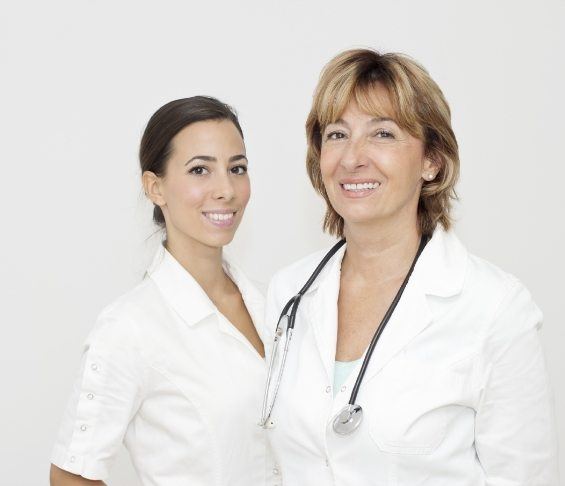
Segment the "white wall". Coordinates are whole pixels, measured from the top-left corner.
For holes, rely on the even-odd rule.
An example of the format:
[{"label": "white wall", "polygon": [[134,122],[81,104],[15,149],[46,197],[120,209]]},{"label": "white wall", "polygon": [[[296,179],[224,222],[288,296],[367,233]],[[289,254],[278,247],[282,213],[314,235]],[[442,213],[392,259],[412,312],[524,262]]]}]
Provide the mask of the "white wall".
[{"label": "white wall", "polygon": [[[139,281],[152,251],[150,208],[141,198],[136,153],[143,126],[155,109],[171,99],[209,93],[237,107],[246,135],[254,196],[232,249],[252,276],[265,282],[275,269],[327,243],[320,231],[322,205],[309,186],[304,167],[304,121],[320,69],[335,53],[349,47],[364,46],[408,53],[423,63],[442,87],[452,107],[454,127],[461,145],[462,173],[457,231],[470,249],[523,279],[547,316],[543,339],[554,387],[561,443],[565,444],[565,405],[563,304],[565,179],[564,134],[564,3],[556,1],[340,1],[230,2],[70,0],[66,1],[2,3],[0,15],[0,127],[2,235],[1,241],[0,466],[2,484],[29,486],[46,484],[50,449],[78,363],[81,345],[99,309]],[[126,486],[137,484],[125,455],[117,463],[110,484]],[[561,451],[561,466],[565,472],[565,453]]]}]

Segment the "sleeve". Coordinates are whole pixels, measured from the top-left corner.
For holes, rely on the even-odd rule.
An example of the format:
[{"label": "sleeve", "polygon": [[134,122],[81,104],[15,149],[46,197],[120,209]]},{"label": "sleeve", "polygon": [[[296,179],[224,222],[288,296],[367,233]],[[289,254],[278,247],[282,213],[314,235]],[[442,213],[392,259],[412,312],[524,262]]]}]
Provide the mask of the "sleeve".
[{"label": "sleeve", "polygon": [[552,392],[550,386],[539,335],[543,315],[529,293],[519,282],[515,281],[503,300],[486,338],[482,359],[481,396],[476,412],[475,443],[478,458],[485,472],[486,486],[559,486],[557,444]]},{"label": "sleeve", "polygon": [[129,423],[136,412],[141,401],[142,379],[143,374],[135,337],[131,326],[122,319],[102,315],[87,339],[83,351],[80,368],[58,434],[51,457],[51,462],[60,468],[92,480],[103,480],[107,478],[110,467],[119,449]]}]

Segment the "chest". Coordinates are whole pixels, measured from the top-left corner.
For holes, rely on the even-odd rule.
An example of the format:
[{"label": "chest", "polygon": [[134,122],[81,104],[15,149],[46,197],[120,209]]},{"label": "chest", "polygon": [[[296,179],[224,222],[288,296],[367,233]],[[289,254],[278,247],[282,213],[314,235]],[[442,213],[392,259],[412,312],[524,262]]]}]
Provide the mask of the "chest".
[{"label": "chest", "polygon": [[171,315],[160,321],[159,325],[146,329],[142,341],[147,344],[144,353],[149,370],[147,385],[147,400],[166,408],[187,412],[192,409],[205,411],[206,416],[215,417],[216,422],[221,423],[224,417],[230,416],[234,404],[242,402],[254,403],[259,401],[265,377],[265,364],[263,360],[249,344],[243,335],[220,314],[213,314],[190,327],[183,320]]},{"label": "chest", "polygon": [[336,357],[337,361],[352,361],[360,358],[366,349],[388,310],[401,284],[401,280],[396,279],[383,283],[360,283],[343,281],[340,286],[338,300]]}]

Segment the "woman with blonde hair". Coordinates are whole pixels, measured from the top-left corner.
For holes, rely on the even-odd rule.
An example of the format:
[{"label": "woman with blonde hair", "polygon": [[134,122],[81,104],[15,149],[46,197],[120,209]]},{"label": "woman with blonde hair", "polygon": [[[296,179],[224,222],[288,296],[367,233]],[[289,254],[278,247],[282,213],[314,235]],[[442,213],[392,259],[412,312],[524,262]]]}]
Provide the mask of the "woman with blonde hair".
[{"label": "woman with blonde hair", "polygon": [[361,49],[344,52],[331,60],[322,73],[306,125],[308,143],[307,168],[312,184],[328,204],[323,228],[341,240],[328,252],[316,253],[278,272],[271,282],[267,302],[267,323],[275,333],[274,345],[268,351],[270,369],[261,422],[269,436],[284,484],[299,485],[558,485],[555,430],[550,388],[539,338],[542,315],[526,288],[514,277],[468,252],[453,232],[450,210],[459,173],[458,145],[451,127],[449,107],[439,87],[418,63],[406,56]]}]

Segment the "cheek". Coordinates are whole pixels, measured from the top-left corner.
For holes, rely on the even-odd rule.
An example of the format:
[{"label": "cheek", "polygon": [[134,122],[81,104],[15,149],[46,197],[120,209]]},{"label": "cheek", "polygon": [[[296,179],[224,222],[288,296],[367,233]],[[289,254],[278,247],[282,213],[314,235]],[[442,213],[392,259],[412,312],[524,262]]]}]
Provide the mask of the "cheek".
[{"label": "cheek", "polygon": [[336,169],[339,161],[339,157],[335,150],[328,149],[326,148],[322,148],[319,162],[321,175],[324,180],[332,176]]},{"label": "cheek", "polygon": [[244,207],[250,199],[251,190],[250,181],[248,177],[242,177],[235,185],[237,196],[237,198]]},{"label": "cheek", "polygon": [[[173,200],[172,205],[180,203],[184,208],[191,207],[196,208],[202,206],[207,197],[208,191],[205,184],[199,181],[193,181],[187,179],[178,181],[174,184],[172,184],[168,193]],[[171,201],[167,203],[171,206]]]},{"label": "cheek", "polygon": [[420,153],[416,150],[394,150],[382,156],[379,160],[379,165],[381,170],[389,180],[389,183],[395,184],[397,183],[402,186],[411,185],[415,180],[419,182],[422,164],[422,158]]}]

